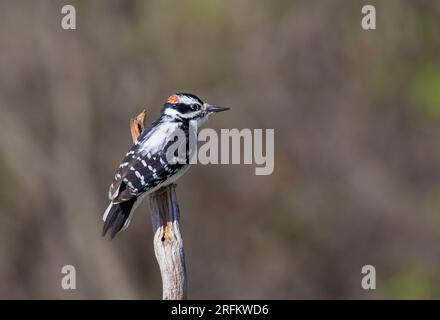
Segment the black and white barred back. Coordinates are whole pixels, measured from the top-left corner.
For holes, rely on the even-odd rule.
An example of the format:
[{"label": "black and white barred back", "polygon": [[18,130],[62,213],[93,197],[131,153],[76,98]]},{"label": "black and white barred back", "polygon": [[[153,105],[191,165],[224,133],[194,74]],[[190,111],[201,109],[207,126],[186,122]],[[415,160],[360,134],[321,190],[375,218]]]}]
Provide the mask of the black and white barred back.
[{"label": "black and white barred back", "polygon": [[[127,227],[131,219],[134,210],[145,195],[172,183],[185,173],[189,166],[189,159],[192,151],[189,147],[189,134],[197,134],[190,132],[190,120],[197,120],[198,125],[206,120],[210,113],[226,110],[228,108],[214,107],[202,102],[199,98],[190,94],[179,93],[169,97],[161,114],[160,118],[143,131],[134,144],[126,154],[116,173],[113,181],[109,189],[110,204],[104,214],[103,237],[110,229],[111,239],[121,230]],[[167,161],[167,151],[170,146],[177,142],[177,130],[185,133],[185,161],[175,161],[171,163]]]}]

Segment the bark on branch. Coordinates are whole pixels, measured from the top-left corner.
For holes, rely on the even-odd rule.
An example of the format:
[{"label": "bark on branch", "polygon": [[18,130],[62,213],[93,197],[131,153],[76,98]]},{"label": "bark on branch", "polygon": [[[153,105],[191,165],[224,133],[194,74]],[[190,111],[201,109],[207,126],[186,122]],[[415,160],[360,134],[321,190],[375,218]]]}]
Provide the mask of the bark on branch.
[{"label": "bark on branch", "polygon": [[[187,282],[184,251],[183,243],[180,231],[180,216],[175,189],[176,185],[173,184],[162,188],[149,195],[150,209],[154,234],[154,247],[155,253],[160,269],[163,287],[163,300],[179,300],[186,299],[187,295]],[[133,141],[135,141],[145,128],[146,111],[145,110],[136,117],[130,120],[130,128]]]}]

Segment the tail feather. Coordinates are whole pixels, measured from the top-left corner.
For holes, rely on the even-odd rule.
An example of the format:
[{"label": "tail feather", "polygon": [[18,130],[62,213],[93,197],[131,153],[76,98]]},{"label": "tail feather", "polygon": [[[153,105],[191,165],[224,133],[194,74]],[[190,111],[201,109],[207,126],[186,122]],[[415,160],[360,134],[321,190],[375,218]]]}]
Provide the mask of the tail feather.
[{"label": "tail feather", "polygon": [[127,226],[135,203],[137,198],[133,198],[129,200],[119,203],[111,203],[104,214],[103,218],[104,222],[102,233],[102,236],[105,236],[110,229],[110,237],[113,239],[118,232],[125,226]]}]

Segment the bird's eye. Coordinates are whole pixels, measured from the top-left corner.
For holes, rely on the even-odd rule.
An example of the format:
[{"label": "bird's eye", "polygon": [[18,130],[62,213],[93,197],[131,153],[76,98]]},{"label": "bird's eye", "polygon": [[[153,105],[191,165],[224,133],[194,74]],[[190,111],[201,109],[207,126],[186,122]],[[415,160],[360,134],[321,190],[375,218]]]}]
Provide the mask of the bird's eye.
[{"label": "bird's eye", "polygon": [[190,106],[191,110],[196,111],[198,111],[200,108],[201,107],[197,104],[191,104]]}]

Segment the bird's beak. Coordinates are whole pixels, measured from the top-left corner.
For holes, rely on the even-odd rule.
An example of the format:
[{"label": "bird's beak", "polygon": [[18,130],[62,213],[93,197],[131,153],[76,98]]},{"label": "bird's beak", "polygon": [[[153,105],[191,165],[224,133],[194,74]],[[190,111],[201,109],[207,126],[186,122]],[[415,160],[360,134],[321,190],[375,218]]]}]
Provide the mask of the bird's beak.
[{"label": "bird's beak", "polygon": [[212,106],[213,105],[205,104],[206,110],[206,111],[210,113],[215,112],[220,112],[225,111],[231,109],[228,107]]}]

